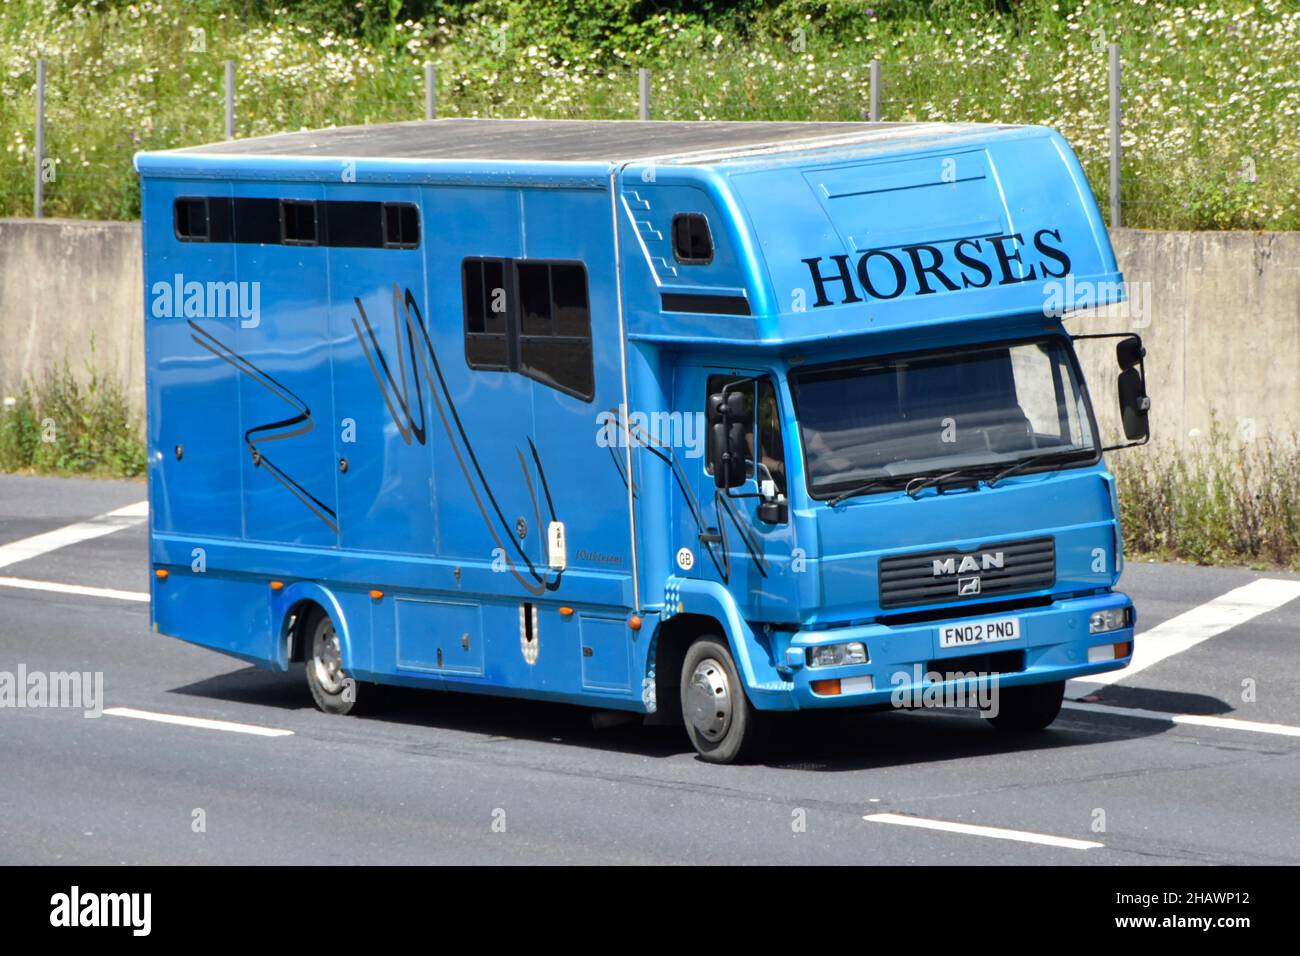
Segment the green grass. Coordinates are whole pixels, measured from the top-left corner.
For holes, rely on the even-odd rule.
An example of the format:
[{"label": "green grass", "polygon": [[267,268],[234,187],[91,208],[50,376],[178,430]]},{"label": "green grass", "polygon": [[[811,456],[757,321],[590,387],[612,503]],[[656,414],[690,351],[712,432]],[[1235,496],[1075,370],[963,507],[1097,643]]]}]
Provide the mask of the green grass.
[{"label": "green grass", "polygon": [[35,384],[24,384],[15,395],[6,396],[0,404],[0,471],[107,477],[134,477],[145,473],[146,453],[139,422],[133,421],[123,387],[113,378],[88,370],[85,376],[75,376],[65,363]]},{"label": "green grass", "polygon": [[1118,477],[1125,548],[1132,554],[1206,564],[1233,563],[1287,567],[1300,572],[1300,436],[1260,439],[1248,442],[1233,441],[1217,426],[1188,449],[1180,451],[1170,446],[1151,446],[1111,455],[1110,462]]},{"label": "green grass", "polygon": [[531,0],[524,2],[297,3],[285,11],[255,0],[88,0],[8,0],[0,9],[0,141],[13,174],[0,178],[0,215],[31,213],[34,57],[49,60],[48,149],[57,177],[47,185],[46,215],[125,219],[139,215],[138,185],[130,163],[133,152],[217,140],[223,135],[222,61],[239,63],[239,134],[418,118],[423,110],[422,63],[439,63],[439,115],[628,118],[636,115],[636,68],[652,69],[654,116],[666,119],[861,119],[868,96],[868,62],[877,57],[884,63],[883,110],[886,119],[1005,121],[1054,125],[1073,143],[1105,208],[1107,160],[1105,42],[1120,43],[1125,66],[1124,208],[1126,225],[1166,228],[1300,229],[1300,7],[1287,0],[1232,1],[1208,6],[1174,2],[1036,2],[807,0],[655,3],[642,0]]}]

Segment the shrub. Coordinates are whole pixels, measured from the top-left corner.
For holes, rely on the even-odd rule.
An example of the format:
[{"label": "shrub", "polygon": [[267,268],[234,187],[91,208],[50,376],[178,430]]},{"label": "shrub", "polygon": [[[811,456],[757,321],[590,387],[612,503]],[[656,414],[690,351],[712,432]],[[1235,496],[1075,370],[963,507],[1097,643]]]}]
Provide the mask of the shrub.
[{"label": "shrub", "polygon": [[1238,562],[1287,566],[1300,571],[1300,436],[1270,437],[1248,442],[1234,442],[1216,423],[1207,435],[1181,451],[1170,445],[1154,446],[1113,463],[1119,486],[1122,525],[1127,549],[1132,553],[1187,560],[1203,564]]},{"label": "shrub", "polygon": [[145,447],[138,424],[132,420],[125,392],[116,378],[92,371],[79,380],[64,362],[36,383],[24,383],[16,395],[6,398],[0,406],[0,470],[127,477],[141,475],[145,468]]}]

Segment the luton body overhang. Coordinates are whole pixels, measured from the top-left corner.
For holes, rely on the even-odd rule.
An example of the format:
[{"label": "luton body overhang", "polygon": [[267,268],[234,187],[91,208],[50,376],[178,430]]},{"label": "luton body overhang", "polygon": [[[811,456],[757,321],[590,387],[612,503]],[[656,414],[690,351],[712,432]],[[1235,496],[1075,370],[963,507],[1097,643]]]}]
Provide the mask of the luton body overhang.
[{"label": "luton body overhang", "polygon": [[751,314],[702,317],[632,312],[628,335],[641,340],[768,346],[818,344],[866,334],[917,331],[948,323],[1005,323],[1016,319],[1057,321],[1068,311],[1123,301],[1124,288],[1108,235],[1081,167],[1061,135],[1047,128],[925,124],[866,134],[829,148],[736,152],[662,160],[654,167],[633,165],[624,172],[627,183],[651,176],[657,185],[694,183],[723,213],[719,218],[744,267],[743,291]]}]

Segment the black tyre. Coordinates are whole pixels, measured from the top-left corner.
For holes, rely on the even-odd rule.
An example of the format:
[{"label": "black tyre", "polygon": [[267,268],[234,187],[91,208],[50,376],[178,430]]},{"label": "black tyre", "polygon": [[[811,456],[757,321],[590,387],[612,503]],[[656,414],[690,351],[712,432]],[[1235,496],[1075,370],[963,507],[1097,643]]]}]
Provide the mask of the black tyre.
[{"label": "black tyre", "polygon": [[749,762],[761,755],[771,725],[768,716],[754,709],[746,694],[728,647],[718,638],[711,635],[698,639],[686,653],[681,671],[680,694],[683,719],[692,744],[704,761],[723,764]]},{"label": "black tyre", "polygon": [[1064,681],[1003,688],[998,689],[998,714],[988,719],[998,731],[1018,733],[1029,733],[1043,730],[1055,720],[1061,709],[1065,685]]},{"label": "black tyre", "polygon": [[337,714],[357,713],[360,698],[367,688],[347,675],[342,666],[340,643],[332,620],[328,614],[318,611],[304,623],[305,648],[304,657],[307,682],[316,706],[323,712]]}]

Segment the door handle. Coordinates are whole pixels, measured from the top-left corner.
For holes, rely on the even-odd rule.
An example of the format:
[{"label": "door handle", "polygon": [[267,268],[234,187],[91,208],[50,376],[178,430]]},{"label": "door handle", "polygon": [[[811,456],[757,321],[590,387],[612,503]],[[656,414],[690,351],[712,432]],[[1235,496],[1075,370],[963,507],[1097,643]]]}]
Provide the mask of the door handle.
[{"label": "door handle", "polygon": [[706,544],[722,544],[722,535],[715,529],[709,528],[705,533],[701,533],[697,536],[700,542]]}]

